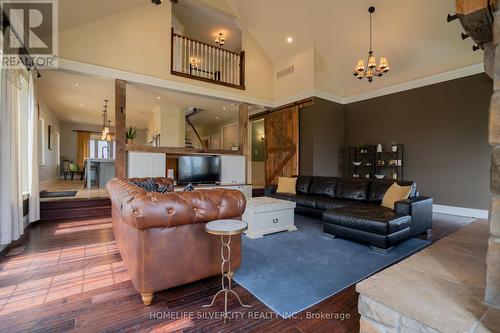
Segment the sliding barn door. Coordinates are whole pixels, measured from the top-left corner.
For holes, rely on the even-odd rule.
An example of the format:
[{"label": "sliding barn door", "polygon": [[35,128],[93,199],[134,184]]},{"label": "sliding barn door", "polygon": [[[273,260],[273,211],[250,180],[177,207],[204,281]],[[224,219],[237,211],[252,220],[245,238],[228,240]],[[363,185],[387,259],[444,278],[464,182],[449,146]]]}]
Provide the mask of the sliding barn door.
[{"label": "sliding barn door", "polygon": [[287,177],[298,175],[299,169],[299,111],[297,106],[293,106],[288,108],[273,112],[269,114],[265,117],[265,141],[266,159],[265,163],[266,185],[276,184],[278,176]]}]

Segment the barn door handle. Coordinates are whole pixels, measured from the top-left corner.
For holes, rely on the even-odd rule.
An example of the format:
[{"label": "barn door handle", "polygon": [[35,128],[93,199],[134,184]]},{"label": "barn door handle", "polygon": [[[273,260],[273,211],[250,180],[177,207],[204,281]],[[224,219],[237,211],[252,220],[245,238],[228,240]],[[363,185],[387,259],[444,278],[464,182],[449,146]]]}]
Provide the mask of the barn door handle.
[{"label": "barn door handle", "polygon": [[278,217],[277,219],[276,217],[274,220],[273,218],[273,223],[278,223],[279,221]]}]

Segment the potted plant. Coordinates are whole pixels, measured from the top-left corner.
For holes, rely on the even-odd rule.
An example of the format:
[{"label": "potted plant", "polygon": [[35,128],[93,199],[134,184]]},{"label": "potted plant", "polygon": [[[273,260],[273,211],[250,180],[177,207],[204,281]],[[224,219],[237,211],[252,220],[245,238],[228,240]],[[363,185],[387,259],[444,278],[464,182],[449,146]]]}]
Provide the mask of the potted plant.
[{"label": "potted plant", "polygon": [[397,152],[398,148],[398,143],[396,142],[391,142],[391,147],[393,152]]},{"label": "potted plant", "polygon": [[367,144],[359,144],[357,148],[360,153],[367,153],[370,146]]},{"label": "potted plant", "polygon": [[137,136],[137,129],[136,129],[131,126],[127,132],[126,133],[126,143],[128,144],[132,144],[134,140]]}]

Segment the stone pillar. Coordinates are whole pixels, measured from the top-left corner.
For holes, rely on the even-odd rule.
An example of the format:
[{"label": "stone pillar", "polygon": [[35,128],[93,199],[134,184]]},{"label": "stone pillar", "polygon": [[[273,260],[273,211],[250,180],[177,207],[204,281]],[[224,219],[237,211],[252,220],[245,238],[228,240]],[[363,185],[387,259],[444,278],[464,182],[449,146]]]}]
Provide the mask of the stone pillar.
[{"label": "stone pillar", "polygon": [[489,218],[491,235],[489,242],[487,261],[487,277],[485,295],[485,302],[489,305],[500,309],[500,11],[495,12],[494,33],[494,40],[491,46],[486,49],[485,56],[485,64],[488,70],[489,74],[492,74],[494,81],[494,91],[491,99],[489,121],[489,143],[492,147],[491,178],[491,190],[493,194]]}]

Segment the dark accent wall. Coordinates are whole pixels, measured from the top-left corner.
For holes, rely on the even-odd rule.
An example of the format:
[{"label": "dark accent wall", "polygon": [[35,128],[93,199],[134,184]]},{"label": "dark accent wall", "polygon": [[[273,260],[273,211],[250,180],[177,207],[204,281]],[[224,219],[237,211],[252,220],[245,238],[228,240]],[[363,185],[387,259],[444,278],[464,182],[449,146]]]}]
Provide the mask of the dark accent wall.
[{"label": "dark accent wall", "polygon": [[299,113],[300,121],[300,141],[299,145],[300,159],[300,174],[304,175],[325,176],[338,176],[341,163],[339,153],[344,144],[345,133],[344,114],[344,110],[343,105],[314,97],[314,105],[302,108]]},{"label": "dark accent wall", "polygon": [[422,194],[434,197],[436,204],[482,209],[488,209],[490,200],[489,188],[490,148],[487,135],[489,101],[492,93],[492,81],[485,73],[472,76],[349,104],[344,106],[346,118],[345,139],[346,145],[356,145],[360,143],[380,143],[387,145],[393,140],[405,145],[404,178],[415,181]]}]

